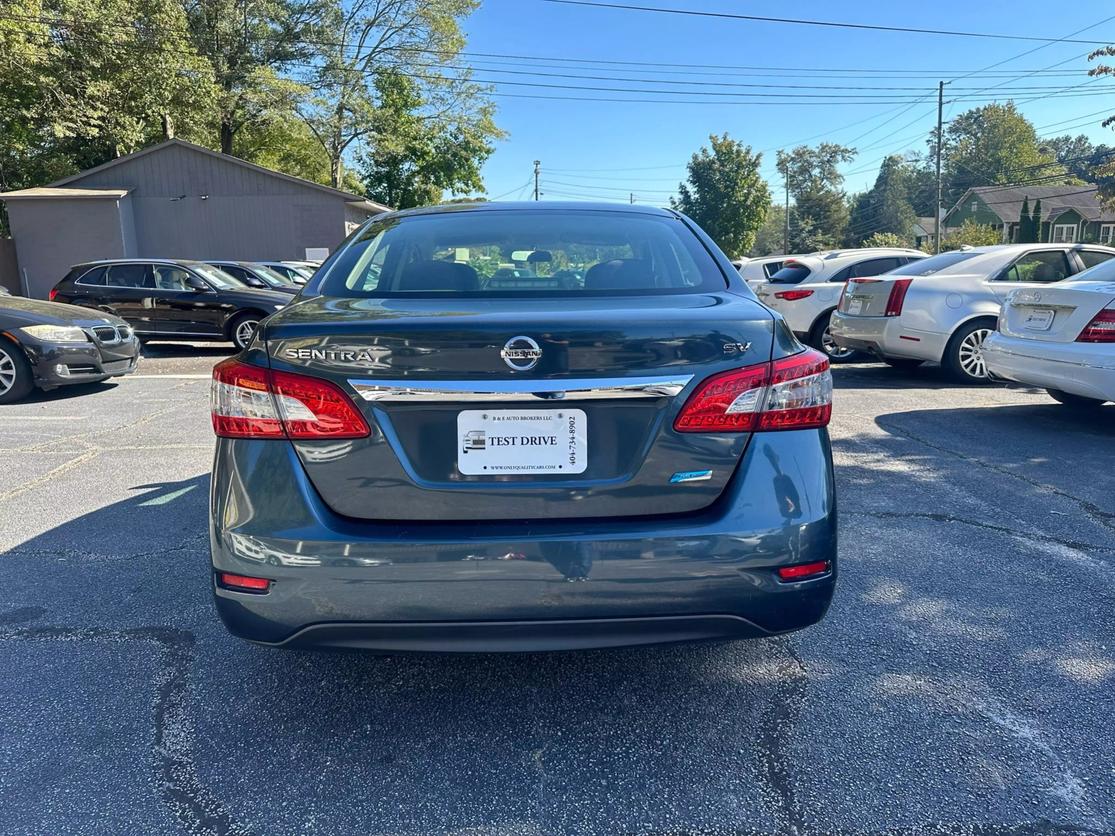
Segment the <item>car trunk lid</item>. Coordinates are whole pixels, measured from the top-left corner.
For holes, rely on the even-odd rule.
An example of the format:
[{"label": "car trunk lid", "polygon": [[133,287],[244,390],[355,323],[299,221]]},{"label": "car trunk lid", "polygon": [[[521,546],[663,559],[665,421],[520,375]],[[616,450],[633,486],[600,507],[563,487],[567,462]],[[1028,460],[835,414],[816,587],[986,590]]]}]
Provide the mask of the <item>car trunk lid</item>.
[{"label": "car trunk lid", "polygon": [[1004,307],[999,329],[1006,335],[1044,342],[1068,343],[1076,341],[1081,333],[1101,310],[1115,303],[1115,284],[1108,282],[1073,282],[1060,285],[1020,290],[1013,293]]},{"label": "car trunk lid", "polygon": [[713,503],[728,482],[748,441],[747,433],[675,433],[672,423],[689,392],[708,375],[770,360],[774,325],[770,314],[751,300],[727,292],[634,297],[522,300],[464,299],[342,299],[319,297],[301,302],[269,319],[264,334],[272,368],[330,379],[351,396],[372,429],[368,439],[293,442],[310,479],[327,504],[341,515],[372,520],[424,520],[578,518],[656,515],[696,511]]}]

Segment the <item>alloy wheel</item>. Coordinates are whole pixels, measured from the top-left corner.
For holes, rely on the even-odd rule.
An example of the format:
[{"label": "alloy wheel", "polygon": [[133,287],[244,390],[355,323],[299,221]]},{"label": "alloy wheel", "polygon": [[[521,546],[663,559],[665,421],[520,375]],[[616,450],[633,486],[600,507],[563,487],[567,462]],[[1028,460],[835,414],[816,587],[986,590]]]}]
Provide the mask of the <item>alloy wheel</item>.
[{"label": "alloy wheel", "polygon": [[238,347],[242,349],[247,347],[251,342],[259,323],[258,320],[248,319],[238,324],[234,332],[234,339]]},{"label": "alloy wheel", "polygon": [[836,343],[831,334],[830,328],[826,328],[822,334],[821,341],[823,351],[832,359],[839,361],[844,360],[850,357],[855,353],[855,349],[847,348]]},{"label": "alloy wheel", "polygon": [[17,372],[14,360],[4,349],[0,348],[0,395],[6,394],[14,386]]},{"label": "alloy wheel", "polygon": [[987,367],[983,352],[983,344],[993,331],[988,328],[978,328],[965,336],[958,346],[958,362],[961,369],[971,377],[983,379],[987,377]]}]

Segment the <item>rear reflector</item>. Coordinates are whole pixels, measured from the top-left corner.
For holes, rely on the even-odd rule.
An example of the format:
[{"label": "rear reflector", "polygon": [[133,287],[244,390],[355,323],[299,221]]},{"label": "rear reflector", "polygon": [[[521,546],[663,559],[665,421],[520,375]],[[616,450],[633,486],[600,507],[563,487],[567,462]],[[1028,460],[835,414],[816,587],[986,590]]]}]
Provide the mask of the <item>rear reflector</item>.
[{"label": "rear reflector", "polygon": [[54,301],[58,293],[57,289],[51,289],[48,294],[48,301]]},{"label": "rear reflector", "polygon": [[777,569],[777,573],[781,581],[799,581],[826,574],[832,569],[829,561],[818,561],[794,566],[781,567]]},{"label": "rear reflector", "polygon": [[366,437],[370,433],[369,427],[349,396],[331,382],[303,375],[266,369],[230,358],[214,366],[211,390],[211,409],[214,431],[218,437],[243,438],[340,439]]},{"label": "rear reflector", "polygon": [[832,382],[828,359],[820,352],[811,349],[788,357],[711,376],[701,383],[689,398],[675,420],[674,429],[679,432],[748,432],[815,428],[826,426],[831,416]]},{"label": "rear reflector", "polygon": [[1077,338],[1076,342],[1111,343],[1115,342],[1115,308],[1105,308],[1096,315],[1082,331]]},{"label": "rear reflector", "polygon": [[789,301],[794,301],[807,298],[813,295],[814,291],[810,290],[801,289],[799,290],[792,290],[774,293],[775,298],[781,299]]},{"label": "rear reflector", "polygon": [[895,280],[889,295],[885,311],[885,316],[890,317],[899,316],[902,312],[904,301],[912,279],[906,278]]},{"label": "rear reflector", "polygon": [[271,583],[269,579],[247,576],[224,572],[217,572],[218,585],[229,590],[256,593],[263,593],[268,591]]}]

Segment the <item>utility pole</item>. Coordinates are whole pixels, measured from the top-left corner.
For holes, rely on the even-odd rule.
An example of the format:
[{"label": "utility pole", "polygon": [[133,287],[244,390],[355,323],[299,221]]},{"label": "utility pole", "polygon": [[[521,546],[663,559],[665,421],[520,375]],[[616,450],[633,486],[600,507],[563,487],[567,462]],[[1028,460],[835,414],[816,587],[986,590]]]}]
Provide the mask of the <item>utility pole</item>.
[{"label": "utility pole", "polygon": [[935,215],[935,245],[934,254],[940,253],[941,247],[942,176],[943,115],[943,92],[945,81],[939,81],[936,138],[936,192]]},{"label": "utility pole", "polygon": [[534,160],[534,201],[540,201],[540,196],[539,186],[540,168],[541,164],[539,160]]},{"label": "utility pole", "polygon": [[630,193],[630,204],[634,204],[636,202],[634,193]]},{"label": "utility pole", "polygon": [[785,190],[785,208],[784,231],[783,252],[784,256],[789,254],[790,211],[789,194],[788,169],[784,172]]}]

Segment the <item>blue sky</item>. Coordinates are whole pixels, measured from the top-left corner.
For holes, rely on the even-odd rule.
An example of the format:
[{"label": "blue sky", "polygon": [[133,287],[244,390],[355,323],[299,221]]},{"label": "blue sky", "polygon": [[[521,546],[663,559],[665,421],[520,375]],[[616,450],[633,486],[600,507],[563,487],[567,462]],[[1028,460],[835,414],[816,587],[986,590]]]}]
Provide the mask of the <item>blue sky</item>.
[{"label": "blue sky", "polygon": [[[774,170],[774,149],[829,140],[854,145],[861,153],[845,168],[849,192],[871,186],[883,155],[925,149],[925,139],[936,123],[936,80],[955,80],[946,89],[946,118],[983,102],[948,102],[952,95],[1013,97],[1041,134],[1078,133],[1115,145],[1115,132],[1099,127],[1103,107],[1115,114],[1115,94],[1096,95],[1089,87],[1115,86],[1115,79],[1094,81],[1086,77],[1088,44],[1035,42],[827,28],[706,18],[552,4],[538,0],[486,0],[466,24],[468,51],[592,61],[588,63],[527,61],[470,57],[477,79],[681,91],[649,95],[496,85],[497,93],[527,96],[700,100],[697,104],[594,102],[497,96],[499,125],[509,133],[483,169],[489,197],[527,198],[533,159],[542,160],[542,191],[553,200],[598,197],[664,204],[684,174],[685,161],[714,133],[726,132],[764,152],[763,169],[778,199],[781,183]],[[758,15],[1061,38],[1086,27],[1076,38],[1115,42],[1115,19],[1095,26],[1115,12],[1108,0],[1053,4],[1026,0],[1001,4],[951,0],[928,4],[865,1],[842,4],[810,0],[627,0],[637,5]],[[782,93],[817,94],[816,87],[910,87],[912,91],[832,91],[832,96],[898,97],[815,105],[783,98]],[[775,97],[741,102],[713,101],[696,91],[762,92]],[[709,87],[707,83],[805,85],[804,89]],[[624,66],[601,61],[693,65],[689,67]],[[991,72],[1013,75],[959,77],[1000,62]],[[555,74],[548,77],[517,74],[525,70]],[[1034,69],[1049,70],[1044,74],[1013,78]],[[1010,94],[1011,87],[1048,88]],[[707,65],[760,68],[712,70]],[[618,77],[648,79],[644,82],[618,81]],[[565,78],[569,74],[604,78]]]}]

